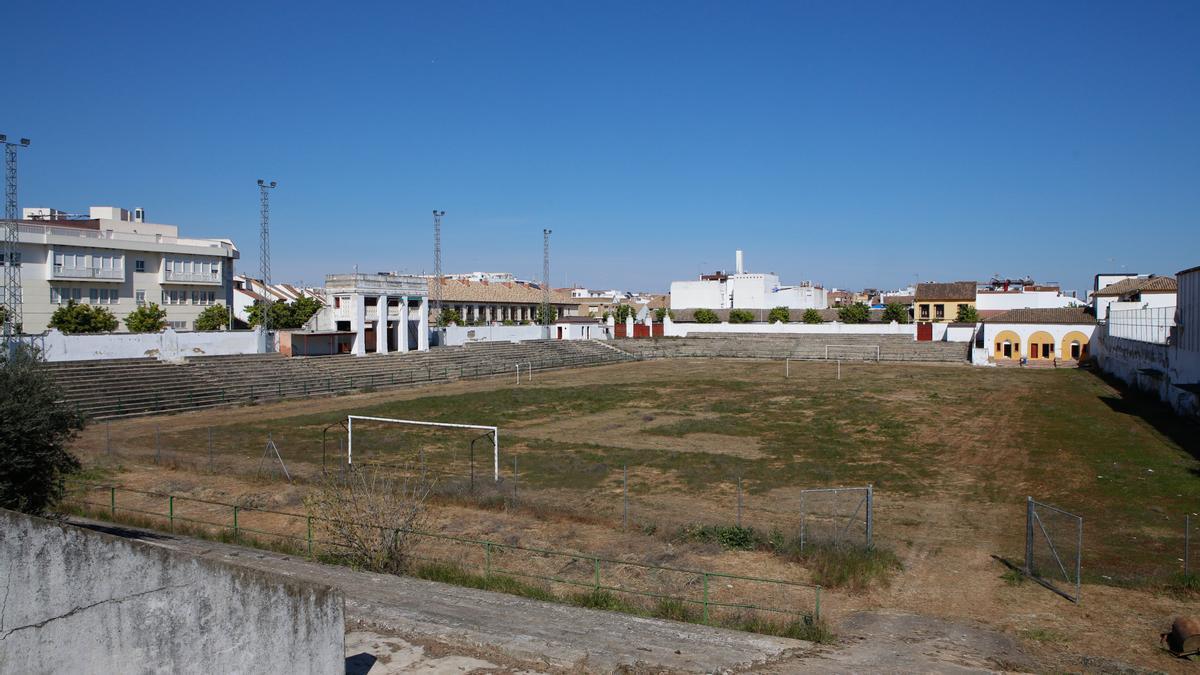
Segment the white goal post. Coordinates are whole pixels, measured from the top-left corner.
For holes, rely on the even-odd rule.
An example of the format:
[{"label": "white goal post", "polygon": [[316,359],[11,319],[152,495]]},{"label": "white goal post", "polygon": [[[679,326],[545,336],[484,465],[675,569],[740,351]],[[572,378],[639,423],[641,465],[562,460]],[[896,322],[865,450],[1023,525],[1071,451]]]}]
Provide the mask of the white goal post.
[{"label": "white goal post", "polygon": [[499,453],[498,426],[462,424],[386,418],[352,415],[348,415],[347,420],[348,437],[347,452],[347,464],[352,464],[353,440],[353,426],[355,420],[369,421],[395,424],[434,427],[484,430],[491,433],[493,440],[494,464],[494,480],[498,482],[499,478]]},{"label": "white goal post", "polygon": [[827,344],[825,347],[825,359],[830,361],[830,348],[851,349],[862,350],[860,349],[874,350],[874,353],[876,362],[880,362],[880,346],[876,345],[856,344],[857,345],[841,344]]}]

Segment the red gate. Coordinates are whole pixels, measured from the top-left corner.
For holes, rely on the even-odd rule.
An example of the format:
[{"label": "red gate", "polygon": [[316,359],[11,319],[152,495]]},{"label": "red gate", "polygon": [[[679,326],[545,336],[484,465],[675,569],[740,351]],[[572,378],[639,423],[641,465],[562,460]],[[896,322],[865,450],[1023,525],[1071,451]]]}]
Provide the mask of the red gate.
[{"label": "red gate", "polygon": [[932,341],[933,331],[931,322],[921,322],[917,324],[917,341]]}]

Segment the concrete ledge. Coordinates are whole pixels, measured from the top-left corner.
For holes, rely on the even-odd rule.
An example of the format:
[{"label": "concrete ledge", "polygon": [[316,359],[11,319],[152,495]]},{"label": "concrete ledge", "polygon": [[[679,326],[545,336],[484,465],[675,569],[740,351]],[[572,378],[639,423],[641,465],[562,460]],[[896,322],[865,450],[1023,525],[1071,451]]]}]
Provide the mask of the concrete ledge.
[{"label": "concrete ledge", "polygon": [[0,673],[61,672],[113,672],[332,673],[344,671],[344,603],[341,593],[327,586],[286,579],[277,574],[239,567],[154,545],[154,536],[133,540],[0,509]]}]

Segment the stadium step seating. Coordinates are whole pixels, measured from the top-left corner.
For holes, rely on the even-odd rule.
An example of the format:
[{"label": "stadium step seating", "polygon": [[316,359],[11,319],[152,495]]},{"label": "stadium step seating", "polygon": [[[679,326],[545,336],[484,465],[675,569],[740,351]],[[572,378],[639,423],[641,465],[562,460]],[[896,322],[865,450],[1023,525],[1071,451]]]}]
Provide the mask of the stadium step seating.
[{"label": "stadium step seating", "polygon": [[724,333],[699,335],[680,338],[624,339],[610,341],[609,345],[623,350],[640,359],[692,357],[718,357],[784,359],[812,359],[875,360],[885,361],[918,362],[968,362],[970,344],[961,342],[918,342],[907,336],[899,335],[825,334],[799,334],[775,335]]},{"label": "stadium step seating", "polygon": [[192,357],[181,363],[169,363],[150,358],[62,362],[46,364],[63,390],[65,399],[90,418],[107,418],[173,412],[214,406],[375,389],[379,388],[513,374],[520,363],[524,379],[526,366],[534,371],[595,365],[634,360],[633,356],[595,341],[542,340],[517,343],[475,343],[460,347],[437,348],[423,352],[290,358],[277,354],[263,354]]}]

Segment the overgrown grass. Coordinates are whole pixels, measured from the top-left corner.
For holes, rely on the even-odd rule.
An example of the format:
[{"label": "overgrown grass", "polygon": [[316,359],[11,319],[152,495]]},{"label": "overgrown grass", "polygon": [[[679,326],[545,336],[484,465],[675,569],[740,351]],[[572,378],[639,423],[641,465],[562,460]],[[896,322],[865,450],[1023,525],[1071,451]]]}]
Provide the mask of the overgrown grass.
[{"label": "overgrown grass", "polygon": [[790,549],[790,557],[810,570],[812,582],[828,588],[841,588],[853,591],[863,591],[873,586],[889,586],[894,573],[903,568],[896,554],[887,549],[878,547],[867,548],[860,546],[820,544],[807,544],[802,552],[797,549]]}]

